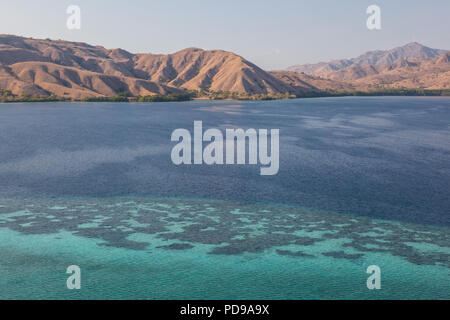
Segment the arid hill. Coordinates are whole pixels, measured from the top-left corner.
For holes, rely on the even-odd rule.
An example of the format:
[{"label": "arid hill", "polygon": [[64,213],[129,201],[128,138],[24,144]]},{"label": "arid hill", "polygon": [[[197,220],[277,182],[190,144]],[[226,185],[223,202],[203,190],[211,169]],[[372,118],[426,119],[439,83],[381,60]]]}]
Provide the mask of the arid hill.
[{"label": "arid hill", "polygon": [[450,53],[444,53],[440,56],[433,59],[419,59],[403,60],[395,64],[386,66],[364,76],[355,78],[350,81],[357,87],[367,88],[367,90],[376,90],[384,88],[408,88],[432,90],[435,89],[450,89],[450,63],[449,61]]},{"label": "arid hill", "polygon": [[187,91],[196,91],[204,94],[213,93],[229,93],[238,94],[238,98],[255,95],[298,96],[320,95],[325,91],[373,91],[389,88],[437,89],[450,89],[450,67],[448,51],[433,49],[414,43],[387,51],[372,51],[353,59],[341,60],[318,64],[292,67],[288,70],[267,72],[237,54],[221,50],[204,50],[196,48],[188,48],[172,54],[133,54],[122,49],[108,49],[83,43],[58,40],[26,38],[12,35],[0,35],[0,92],[21,96],[25,95],[46,96],[55,95],[59,97],[74,99],[122,96],[139,96],[181,94]]},{"label": "arid hill", "polygon": [[209,89],[213,91],[226,91],[251,94],[278,93],[290,92],[292,89],[284,83],[245,59],[233,53],[220,50],[207,51],[194,48],[189,48],[170,55],[157,55],[141,54],[136,56],[135,63],[135,70],[142,74],[148,76],[150,80],[176,87],[192,90],[205,89]]},{"label": "arid hill", "polygon": [[369,51],[355,58],[335,60],[328,62],[324,62],[313,64],[298,65],[285,68],[288,71],[302,72],[319,76],[325,76],[332,72],[344,69],[348,67],[382,66],[391,65],[407,59],[416,58],[426,59],[431,58],[435,58],[447,51],[445,50],[433,49],[415,42],[403,46],[384,51],[382,50]]},{"label": "arid hill", "polygon": [[57,40],[40,40],[8,35],[0,35],[0,89],[9,90],[16,94],[51,94],[72,98],[112,96],[125,92],[134,96],[141,95],[163,94],[184,92],[182,89],[193,90],[207,89],[213,91],[226,91],[247,94],[295,93],[293,88],[236,54],[220,50],[207,51],[195,48],[189,48],[170,55],[144,54],[133,54],[121,49],[106,49],[100,46],[92,46],[87,44]]},{"label": "arid hill", "polygon": [[[310,76],[317,79],[328,80],[333,82],[323,84],[332,90],[332,84],[339,83],[344,87],[349,86],[356,90],[369,91],[403,88],[414,89],[450,89],[449,77],[450,65],[448,61],[449,51],[434,49],[415,43],[410,44],[387,51],[371,51],[353,59],[337,60],[326,63],[289,67],[285,72],[306,73],[302,77]],[[326,87],[318,85],[322,90]]]},{"label": "arid hill", "polygon": [[306,92],[316,92],[318,93],[324,90],[339,91],[353,91],[359,88],[353,84],[341,81],[336,81],[322,78],[317,76],[313,76],[302,72],[286,71],[271,71],[270,73],[275,77],[288,84],[296,89],[302,89]]}]

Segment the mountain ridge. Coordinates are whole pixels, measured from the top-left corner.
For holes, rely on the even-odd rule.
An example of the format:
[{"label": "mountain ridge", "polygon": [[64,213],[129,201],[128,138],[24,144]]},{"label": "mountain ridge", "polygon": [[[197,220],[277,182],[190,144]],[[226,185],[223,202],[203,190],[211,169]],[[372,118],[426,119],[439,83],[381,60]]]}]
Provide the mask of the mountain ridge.
[{"label": "mountain ridge", "polygon": [[414,43],[388,50],[370,51],[353,59],[334,60],[334,65],[319,64],[315,67],[305,67],[311,72],[285,71],[266,71],[239,55],[225,50],[205,50],[198,48],[187,48],[170,54],[132,53],[120,48],[110,49],[81,42],[73,42],[61,40],[36,39],[10,35],[0,35],[0,98],[5,95],[26,96],[55,96],[71,100],[104,98],[121,96],[126,97],[158,96],[196,94],[202,97],[216,98],[285,97],[314,96],[330,95],[334,92],[371,91],[390,89],[450,89],[450,62],[449,51],[433,49]]},{"label": "mountain ridge", "polygon": [[[290,67],[282,71],[286,73],[290,72],[303,73],[312,77],[329,81],[363,91],[372,91],[388,89],[400,89],[404,88],[432,90],[441,89],[450,89],[450,65],[447,60],[450,51],[430,48],[415,42],[389,50],[379,50],[369,51],[355,58],[349,59],[334,60],[327,63],[321,63]],[[280,76],[280,72],[274,75]]]},{"label": "mountain ridge", "polygon": [[[126,90],[130,95],[180,93],[186,90],[198,90],[227,91],[248,94],[294,93],[291,87],[237,54],[222,50],[205,50],[197,48],[187,48],[169,55],[144,53],[134,54],[122,49],[107,49],[101,46],[94,46],[84,43],[59,40],[47,40],[26,38],[8,35],[0,35],[0,64],[3,68],[3,72],[0,76],[0,89],[11,90],[14,94],[24,91],[29,94],[42,94],[43,90],[53,94],[74,98],[111,96]],[[68,79],[66,74],[76,72],[70,67],[77,69],[79,74]]]},{"label": "mountain ridge", "polygon": [[352,66],[383,65],[389,65],[404,59],[415,58],[427,59],[428,58],[435,58],[449,50],[435,49],[428,47],[416,42],[412,42],[389,50],[372,50],[362,54],[354,58],[346,59],[338,59],[327,62],[321,62],[314,64],[294,65],[283,70],[290,71],[301,72],[318,75],[322,75],[328,71],[335,71]]}]

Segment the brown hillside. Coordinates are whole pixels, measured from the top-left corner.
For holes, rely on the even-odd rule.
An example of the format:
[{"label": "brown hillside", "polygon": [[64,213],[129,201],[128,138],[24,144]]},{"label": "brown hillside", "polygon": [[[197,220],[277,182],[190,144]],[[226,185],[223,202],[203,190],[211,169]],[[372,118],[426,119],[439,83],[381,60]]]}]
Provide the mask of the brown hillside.
[{"label": "brown hillside", "polygon": [[425,89],[429,90],[436,89],[450,89],[450,70],[449,53],[445,53],[438,57],[433,59],[416,59],[413,61],[406,60],[395,65],[387,66],[381,70],[376,74],[358,79],[353,82],[356,86],[370,85],[379,88],[404,88]]},{"label": "brown hillside", "polygon": [[23,62],[8,66],[17,79],[26,83],[33,84],[46,91],[61,97],[80,98],[89,97],[114,96],[122,92],[128,92],[135,96],[142,95],[151,95],[157,93],[164,94],[180,92],[180,90],[162,85],[149,81],[140,79],[118,76],[107,75],[88,71],[81,70],[71,67],[62,66],[51,63],[39,62]]},{"label": "brown hillside", "polygon": [[0,65],[5,71],[0,76],[0,89],[12,90],[16,95],[21,93],[38,94],[45,93],[74,98],[101,96],[114,96],[121,92],[127,92],[133,95],[163,94],[180,92],[184,89],[193,90],[208,89],[212,91],[225,91],[249,94],[294,93],[295,89],[236,54],[220,50],[209,51],[193,48],[186,49],[170,55],[142,54],[133,54],[121,49],[106,49],[100,46],[93,46],[83,43],[61,41],[32,39],[7,35],[0,35]]},{"label": "brown hillside", "polygon": [[[411,43],[404,46],[385,51],[380,50],[368,52],[354,59],[338,60],[327,63],[312,64],[288,68],[288,70],[294,70],[298,72],[303,70],[313,78],[332,81],[332,83],[339,83],[344,86],[349,85],[356,90],[367,91],[396,88],[421,89],[449,89],[450,55],[448,51],[429,48],[417,43]],[[307,80],[308,83],[313,84],[313,81]],[[325,88],[318,84],[317,88]]]},{"label": "brown hillside", "polygon": [[306,73],[290,71],[271,71],[270,73],[277,78],[286,83],[292,86],[298,90],[296,91],[302,91],[306,92],[311,91],[319,92],[323,90],[346,91],[352,91],[356,89],[354,85],[345,82],[326,79],[306,74]]},{"label": "brown hillside", "polygon": [[138,55],[135,61],[135,70],[140,74],[145,74],[149,76],[152,81],[166,83],[167,85],[179,87],[191,90],[205,89],[209,89],[213,91],[226,91],[251,94],[276,93],[282,93],[291,92],[292,88],[243,58],[233,53],[220,50],[207,51],[194,48],[189,48],[170,55],[156,55],[144,54]]},{"label": "brown hillside", "polygon": [[279,71],[267,72],[237,54],[221,50],[204,50],[192,47],[169,55],[153,54],[133,54],[122,49],[108,49],[83,43],[58,40],[46,40],[26,38],[10,35],[0,35],[0,90],[7,90],[16,95],[28,94],[35,95],[54,95],[75,99],[90,97],[109,97],[124,93],[134,96],[141,96],[159,94],[182,93],[186,90],[239,93],[244,95],[263,94],[301,94],[318,93],[323,90],[350,91],[356,90],[369,91],[389,88],[436,89],[450,89],[450,56],[448,51],[433,49],[414,43],[387,51],[372,51],[353,59],[336,60],[328,63],[295,67],[293,70],[304,70],[309,74],[292,71]]}]

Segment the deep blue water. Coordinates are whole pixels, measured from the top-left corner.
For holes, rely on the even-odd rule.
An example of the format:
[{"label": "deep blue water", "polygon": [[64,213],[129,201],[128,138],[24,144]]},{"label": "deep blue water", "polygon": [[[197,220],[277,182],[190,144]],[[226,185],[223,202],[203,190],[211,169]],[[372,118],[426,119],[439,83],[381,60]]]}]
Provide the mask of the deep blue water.
[{"label": "deep blue water", "polygon": [[[260,102],[193,102],[144,104],[98,103],[10,104],[0,106],[0,198],[56,197],[167,196],[242,200],[290,204],[336,212],[403,221],[450,226],[450,99],[446,98],[372,97],[366,98],[334,98]],[[280,170],[277,176],[259,176],[259,166],[174,166],[170,159],[171,148],[170,135],[174,129],[185,128],[193,132],[193,120],[202,120],[204,128],[213,127],[223,129],[228,127],[280,129]]]},{"label": "deep blue water", "polygon": [[[102,103],[0,104],[0,299],[450,299],[450,98],[372,98],[329,98],[258,102],[197,102],[141,104]],[[280,129],[280,171],[276,176],[260,176],[260,165],[209,166],[205,165],[175,166],[170,160],[172,131],[182,127],[192,132],[195,119],[203,121],[204,128]],[[66,267],[76,264],[82,269],[82,290],[67,290]],[[379,265],[382,275],[382,290],[368,290],[366,267]]]}]

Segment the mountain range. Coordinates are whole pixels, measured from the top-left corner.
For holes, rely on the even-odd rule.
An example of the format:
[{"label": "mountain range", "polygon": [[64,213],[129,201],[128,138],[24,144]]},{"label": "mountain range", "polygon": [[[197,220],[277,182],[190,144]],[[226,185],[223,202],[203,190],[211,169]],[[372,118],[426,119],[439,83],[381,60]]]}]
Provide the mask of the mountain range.
[{"label": "mountain range", "polygon": [[265,71],[244,58],[234,53],[221,50],[204,50],[196,48],[188,48],[172,54],[131,53],[122,49],[109,49],[84,43],[59,40],[25,38],[12,35],[0,35],[0,90],[7,91],[15,95],[55,96],[73,99],[104,97],[110,97],[125,93],[130,96],[181,94],[190,91],[213,92],[228,92],[252,96],[276,94],[304,95],[310,93],[319,93],[325,90],[342,91],[361,90],[368,91],[383,88],[399,88],[450,89],[450,56],[448,51],[433,49],[414,43],[387,51],[372,51],[353,59],[336,60],[331,62],[291,67],[280,71]]},{"label": "mountain range", "polygon": [[337,82],[345,87],[366,91],[393,88],[424,89],[450,89],[450,78],[449,51],[430,48],[415,42],[403,46],[384,51],[380,50],[371,51],[352,59],[336,60],[314,64],[298,65],[287,68],[285,72],[303,73],[312,77]]},{"label": "mountain range", "polygon": [[381,50],[371,51],[365,53],[353,59],[347,59],[335,60],[328,62],[323,62],[315,64],[308,64],[289,67],[286,70],[290,71],[301,72],[312,74],[325,74],[344,69],[348,67],[365,66],[382,66],[391,65],[403,60],[414,58],[419,58],[424,59],[435,58],[446,52],[445,50],[433,49],[422,45],[416,42],[413,42],[401,47],[394,48],[394,49],[385,51]]}]

